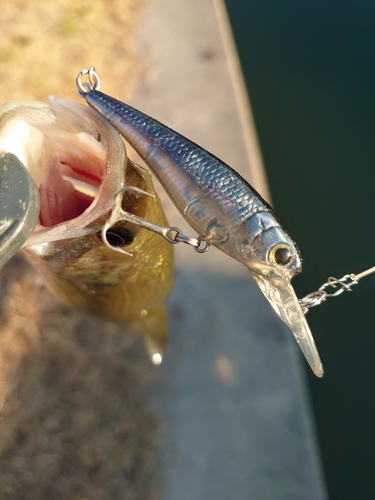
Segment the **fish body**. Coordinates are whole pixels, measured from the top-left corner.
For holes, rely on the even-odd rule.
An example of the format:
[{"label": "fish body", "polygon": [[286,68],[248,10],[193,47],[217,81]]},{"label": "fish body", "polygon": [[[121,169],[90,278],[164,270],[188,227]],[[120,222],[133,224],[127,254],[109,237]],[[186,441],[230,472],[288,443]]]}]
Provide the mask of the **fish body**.
[{"label": "fish body", "polygon": [[311,333],[290,281],[302,268],[302,261],[298,248],[276,217],[272,209],[250,185],[245,179],[215,156],[173,130],[141,112],[95,89],[95,84],[80,92],[90,106],[97,111],[118,130],[151,169],[183,217],[198,233],[200,238],[224,252],[247,267],[263,293],[281,319],[289,326],[316,376],[323,376],[322,364]]},{"label": "fish body", "polygon": [[44,279],[47,286],[57,297],[70,306],[124,324],[144,333],[149,353],[159,362],[166,342],[167,326],[165,303],[173,287],[173,262],[172,245],[156,234],[128,223],[119,222],[107,236],[117,245],[133,255],[128,257],[112,251],[103,244],[100,230],[108,218],[114,203],[114,196],[127,184],[148,192],[151,196],[128,192],[124,194],[123,209],[160,225],[166,225],[166,220],[160,200],[154,190],[149,172],[128,160],[123,142],[113,127],[90,108],[74,102],[52,98],[51,106],[31,101],[10,101],[0,106],[0,162],[14,154],[32,177],[38,191],[40,204],[39,218],[32,234],[25,237],[24,252]]}]

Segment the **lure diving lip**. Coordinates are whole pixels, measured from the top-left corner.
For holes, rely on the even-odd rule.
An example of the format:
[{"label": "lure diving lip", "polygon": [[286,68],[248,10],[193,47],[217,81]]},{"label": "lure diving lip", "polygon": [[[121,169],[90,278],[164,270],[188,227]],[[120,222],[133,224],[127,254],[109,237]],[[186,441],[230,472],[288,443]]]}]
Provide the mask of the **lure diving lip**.
[{"label": "lure diving lip", "polygon": [[[77,78],[77,84],[80,95],[85,98],[86,102],[114,126],[147,164],[184,218],[198,233],[200,238],[246,266],[277,314],[289,327],[313,371],[319,377],[323,377],[323,367],[313,338],[304,314],[291,284],[291,278],[302,270],[302,262],[298,248],[276,217],[272,209],[250,185],[237,172],[210,153],[168,127],[139,111],[99,91],[100,81],[94,67],[82,71]],[[89,82],[81,83],[81,76],[88,74]]]}]

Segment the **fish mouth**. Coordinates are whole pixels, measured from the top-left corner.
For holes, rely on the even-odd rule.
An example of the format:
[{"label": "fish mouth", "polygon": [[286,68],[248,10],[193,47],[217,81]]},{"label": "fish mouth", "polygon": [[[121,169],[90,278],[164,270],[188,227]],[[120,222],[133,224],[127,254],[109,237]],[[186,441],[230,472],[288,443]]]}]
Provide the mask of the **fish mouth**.
[{"label": "fish mouth", "polygon": [[276,313],[289,328],[292,332],[297,342],[312,370],[316,376],[323,377],[324,373],[321,360],[307,321],[291,283],[291,279],[289,275],[278,270],[268,268],[262,271],[260,270],[249,269],[254,279]]},{"label": "fish mouth", "polygon": [[126,162],[125,148],[117,132],[97,113],[86,106],[71,101],[50,97],[50,106],[33,101],[9,101],[0,105],[0,157],[7,153],[13,153],[22,162],[37,186],[40,202],[39,218],[34,230],[25,243],[29,245],[42,243],[81,236],[96,231],[98,227],[90,227],[102,216],[108,213],[112,208],[114,196],[124,185],[124,166]]}]

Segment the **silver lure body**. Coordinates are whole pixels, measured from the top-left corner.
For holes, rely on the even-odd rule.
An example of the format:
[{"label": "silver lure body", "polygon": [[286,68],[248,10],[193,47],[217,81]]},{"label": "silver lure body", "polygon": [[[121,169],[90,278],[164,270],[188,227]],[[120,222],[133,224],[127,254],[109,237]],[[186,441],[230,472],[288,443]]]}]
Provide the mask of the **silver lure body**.
[{"label": "silver lure body", "polygon": [[[137,110],[98,91],[94,90],[85,95],[87,103],[95,109],[119,130],[126,140],[137,152],[156,176],[176,207],[185,219],[197,232],[202,239],[215,246],[246,265],[243,258],[243,251],[238,244],[238,238],[230,237],[240,232],[244,225],[248,225],[250,236],[254,238],[262,231],[272,228],[280,228],[280,232],[286,233],[269,205],[261,197],[243,178],[230,167],[210,153],[171,129]],[[247,245],[252,239],[246,238]]]},{"label": "silver lure body", "polygon": [[302,261],[297,247],[280,223],[271,208],[251,186],[234,170],[210,153],[168,127],[139,111],[93,88],[81,93],[89,104],[113,125],[137,152],[153,172],[181,214],[202,239],[215,246],[247,267],[260,288],[278,315],[290,328],[315,374],[322,377],[323,370],[317,349],[303,313],[290,283],[291,277],[302,270]]}]

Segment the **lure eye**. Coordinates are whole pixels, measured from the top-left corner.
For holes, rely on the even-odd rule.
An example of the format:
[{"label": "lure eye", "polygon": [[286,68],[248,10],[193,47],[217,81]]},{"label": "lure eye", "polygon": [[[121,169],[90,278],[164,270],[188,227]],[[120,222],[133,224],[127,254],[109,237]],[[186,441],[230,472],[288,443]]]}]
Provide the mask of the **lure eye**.
[{"label": "lure eye", "polygon": [[284,267],[288,265],[292,261],[294,253],[289,246],[283,244],[275,246],[271,249],[269,257],[271,262],[279,267]]}]

